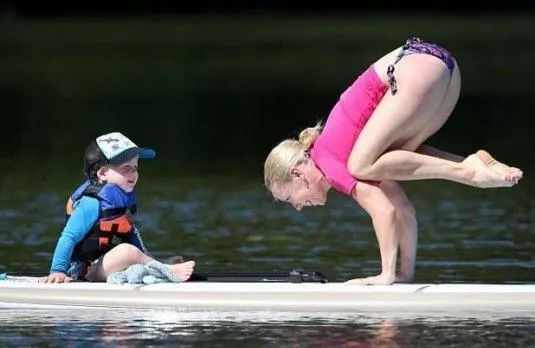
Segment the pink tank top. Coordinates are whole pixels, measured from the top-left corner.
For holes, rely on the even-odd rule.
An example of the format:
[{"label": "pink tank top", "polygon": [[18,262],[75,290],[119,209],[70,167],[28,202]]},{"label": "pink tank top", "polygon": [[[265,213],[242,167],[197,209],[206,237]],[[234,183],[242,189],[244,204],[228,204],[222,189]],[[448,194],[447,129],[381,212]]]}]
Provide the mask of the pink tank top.
[{"label": "pink tank top", "polygon": [[347,170],[347,162],[356,140],[373,112],[388,89],[387,85],[380,79],[372,64],[365,72],[361,74],[353,84],[343,92],[339,100],[332,109],[320,135],[311,149],[311,157],[331,185],[337,190],[347,195],[351,195],[351,192],[357,181]]}]

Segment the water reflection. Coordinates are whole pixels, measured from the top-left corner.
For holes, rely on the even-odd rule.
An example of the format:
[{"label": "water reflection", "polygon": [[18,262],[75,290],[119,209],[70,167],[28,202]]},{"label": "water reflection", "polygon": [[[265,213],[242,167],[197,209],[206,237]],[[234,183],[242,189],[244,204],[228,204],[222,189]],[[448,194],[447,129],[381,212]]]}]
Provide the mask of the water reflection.
[{"label": "water reflection", "polygon": [[78,310],[35,310],[31,311],[7,310],[0,313],[0,340],[21,346],[36,346],[41,341],[47,341],[53,346],[64,344],[71,346],[138,346],[177,345],[188,347],[203,345],[214,347],[250,347],[254,346],[273,347],[402,347],[429,346],[439,347],[481,346],[491,343],[493,347],[525,347],[535,343],[532,333],[535,328],[535,317],[525,317],[520,314],[499,315],[483,318],[473,313],[460,318],[443,317],[438,314],[434,317],[404,317],[403,313],[361,315],[344,313],[334,313],[317,316],[309,313],[227,312],[126,311],[100,309]]}]

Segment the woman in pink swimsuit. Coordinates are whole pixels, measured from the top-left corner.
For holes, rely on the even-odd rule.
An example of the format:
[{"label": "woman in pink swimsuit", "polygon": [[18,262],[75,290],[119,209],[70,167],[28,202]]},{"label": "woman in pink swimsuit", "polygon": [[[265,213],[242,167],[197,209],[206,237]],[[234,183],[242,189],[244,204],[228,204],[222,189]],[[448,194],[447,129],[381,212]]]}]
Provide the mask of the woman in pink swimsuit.
[{"label": "woman in pink swimsuit", "polygon": [[[265,162],[265,184],[276,199],[290,203],[299,211],[305,206],[324,205],[330,188],[352,197],[371,217],[380,248],[382,271],[378,276],[349,280],[353,284],[391,284],[395,282],[411,282],[414,276],[417,240],[417,224],[414,209],[397,181],[441,179],[481,188],[510,187],[518,183],[524,173],[520,170],[497,161],[488,152],[481,150],[466,157],[444,152],[423,143],[442,127],[454,109],[460,93],[461,79],[458,65],[450,53],[438,45],[412,37],[405,44],[382,57],[364,71],[350,87],[344,91],[323,126],[319,125],[303,130],[297,139],[284,140],[271,150]],[[398,246],[400,251],[400,270],[396,275],[396,265]]]}]

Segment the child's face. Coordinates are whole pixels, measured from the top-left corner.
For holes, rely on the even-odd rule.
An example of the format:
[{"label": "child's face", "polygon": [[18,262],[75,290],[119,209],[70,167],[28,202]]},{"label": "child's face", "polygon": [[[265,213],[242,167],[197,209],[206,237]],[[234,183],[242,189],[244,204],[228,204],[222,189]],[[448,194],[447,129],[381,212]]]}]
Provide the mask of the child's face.
[{"label": "child's face", "polygon": [[108,165],[102,168],[98,172],[98,176],[101,181],[117,185],[123,190],[128,193],[133,191],[137,182],[139,176],[138,171],[138,155],[130,160],[121,164],[113,165]]}]

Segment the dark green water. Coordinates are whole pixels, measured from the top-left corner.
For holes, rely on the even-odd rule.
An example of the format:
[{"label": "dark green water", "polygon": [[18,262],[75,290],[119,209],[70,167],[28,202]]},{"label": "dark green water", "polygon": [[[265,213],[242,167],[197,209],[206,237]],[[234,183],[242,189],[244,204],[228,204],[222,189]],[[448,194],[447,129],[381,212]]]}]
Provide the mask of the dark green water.
[{"label": "dark green water", "polygon": [[[274,202],[261,184],[261,178],[239,177],[160,178],[153,173],[146,173],[139,181],[139,221],[146,243],[157,257],[164,258],[177,253],[196,260],[200,271],[227,270],[285,270],[300,268],[324,271],[333,282],[372,273],[379,269],[378,249],[368,216],[351,200],[333,192],[326,208],[311,208],[299,213],[288,205]],[[420,233],[417,282],[448,281],[493,282],[509,281],[524,282],[533,281],[535,243],[534,239],[533,208],[530,202],[530,192],[534,192],[527,182],[510,189],[480,190],[440,181],[430,182],[406,183],[406,189],[418,212]],[[18,194],[10,197],[6,192],[0,203],[1,228],[3,233],[3,243],[0,264],[3,270],[21,272],[46,272],[63,222],[63,207],[68,190],[41,187],[25,192],[20,188],[14,191]]]},{"label": "dark green water", "polygon": [[[0,34],[0,111],[4,119],[0,132],[0,272],[46,274],[61,227],[65,200],[80,178],[80,156],[87,142],[103,131],[122,130],[140,144],[157,148],[158,160],[142,165],[138,193],[141,227],[146,244],[159,259],[178,254],[197,260],[198,271],[278,271],[299,268],[322,271],[334,282],[376,273],[379,269],[379,255],[369,218],[352,201],[333,192],[326,208],[309,208],[299,213],[288,206],[274,202],[262,186],[262,160],[272,145],[325,115],[340,91],[368,61],[414,34],[439,40],[455,52],[463,72],[463,94],[452,119],[431,143],[464,154],[485,146],[501,159],[525,169],[525,179],[512,189],[480,190],[440,181],[412,182],[404,185],[418,212],[420,232],[416,282],[527,283],[535,282],[535,184],[531,176],[534,143],[533,86],[529,67],[535,58],[533,17],[519,16],[512,18],[401,18],[344,17],[340,18],[178,18],[127,20],[2,20]],[[165,346],[265,347],[467,347],[534,347],[534,319],[521,317],[449,319],[407,318],[401,313],[382,314],[372,318],[333,313],[329,318],[298,317],[267,312],[258,316],[173,313],[50,312],[9,310],[0,312],[0,341],[3,346]]]}]

